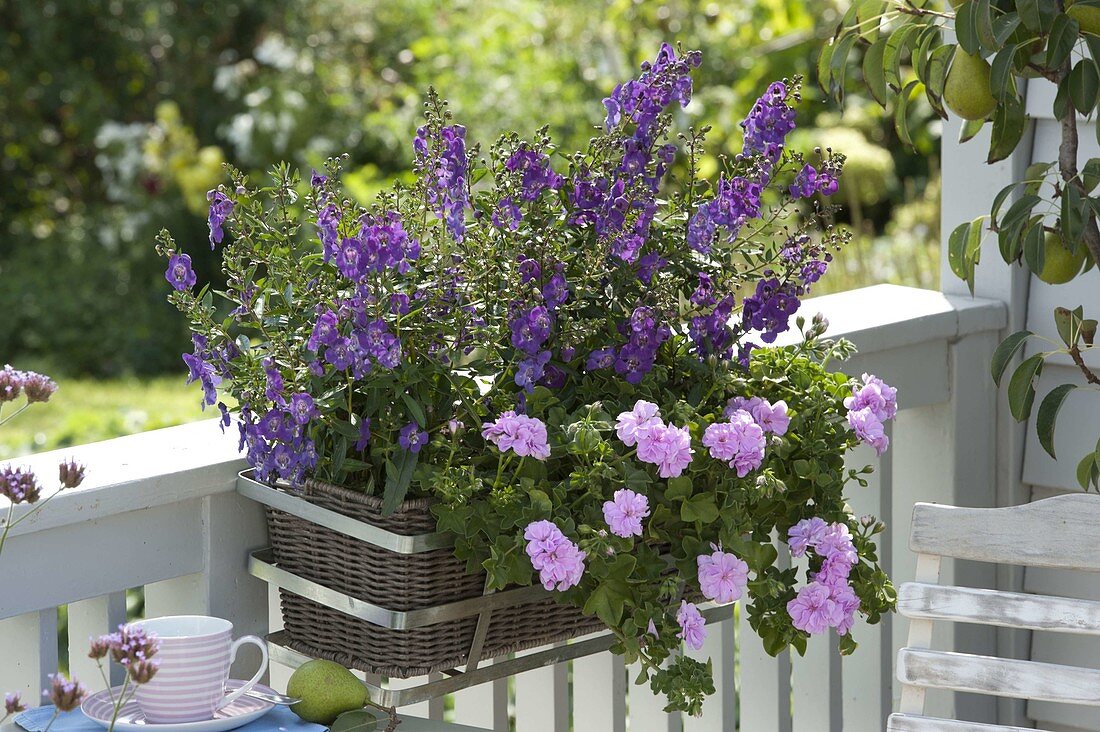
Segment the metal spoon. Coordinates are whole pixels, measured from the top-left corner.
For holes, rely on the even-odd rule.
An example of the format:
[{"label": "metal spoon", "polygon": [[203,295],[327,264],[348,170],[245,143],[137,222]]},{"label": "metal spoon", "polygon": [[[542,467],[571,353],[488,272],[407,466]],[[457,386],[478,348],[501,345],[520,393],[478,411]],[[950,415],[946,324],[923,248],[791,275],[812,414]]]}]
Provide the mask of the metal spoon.
[{"label": "metal spoon", "polygon": [[246,691],[244,695],[252,697],[278,705],[292,705],[301,701],[302,699],[270,692],[272,693],[259,690],[253,688]]}]

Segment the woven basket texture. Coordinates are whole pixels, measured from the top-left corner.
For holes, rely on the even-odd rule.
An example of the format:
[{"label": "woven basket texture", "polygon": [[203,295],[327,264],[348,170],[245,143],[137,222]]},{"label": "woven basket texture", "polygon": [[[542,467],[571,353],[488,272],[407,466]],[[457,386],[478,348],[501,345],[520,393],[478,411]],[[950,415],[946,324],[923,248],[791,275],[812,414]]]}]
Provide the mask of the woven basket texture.
[{"label": "woven basket texture", "polygon": [[[423,609],[483,595],[485,574],[467,574],[465,565],[449,548],[415,554],[394,553],[292,515],[268,507],[267,518],[275,560],[282,569],[346,595],[396,612]],[[477,622],[476,616],[405,630],[389,629],[346,614],[282,589],[280,595],[283,620],[291,648],[312,657],[328,659],[354,669],[393,678],[406,678],[465,665]],[[583,616],[578,608],[546,598],[493,611],[481,657],[492,658],[589,633],[603,627],[597,618]],[[390,516],[382,516],[381,499],[311,479],[298,496],[310,503],[403,536],[433,533],[437,527],[427,499],[407,500]]]}]

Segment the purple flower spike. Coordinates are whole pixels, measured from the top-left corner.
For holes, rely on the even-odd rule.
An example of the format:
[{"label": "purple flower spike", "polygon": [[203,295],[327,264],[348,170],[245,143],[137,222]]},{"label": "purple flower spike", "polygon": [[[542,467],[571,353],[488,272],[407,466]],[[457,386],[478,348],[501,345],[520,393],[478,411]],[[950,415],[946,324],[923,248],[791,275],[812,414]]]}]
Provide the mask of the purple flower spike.
[{"label": "purple flower spike", "polygon": [[210,236],[211,249],[222,242],[224,237],[223,224],[233,211],[235,206],[234,202],[221,192],[213,189],[207,195],[210,205],[208,221]]}]

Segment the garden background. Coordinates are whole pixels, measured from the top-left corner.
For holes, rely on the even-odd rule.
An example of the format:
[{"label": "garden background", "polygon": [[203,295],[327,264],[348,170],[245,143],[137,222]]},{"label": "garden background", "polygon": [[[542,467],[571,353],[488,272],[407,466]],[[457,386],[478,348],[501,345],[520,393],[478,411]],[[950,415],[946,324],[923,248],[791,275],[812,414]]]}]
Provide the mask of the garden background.
[{"label": "garden background", "polygon": [[258,180],[275,161],[287,159],[307,172],[330,156],[348,153],[346,184],[363,201],[411,169],[411,141],[429,84],[450,100],[456,119],[485,147],[507,128],[529,135],[543,123],[563,149],[580,148],[603,118],[602,98],[666,40],[704,51],[695,97],[684,113],[697,126],[712,125],[710,150],[740,150],[739,119],[770,80],[800,74],[806,78],[795,146],[819,143],[847,154],[839,219],[856,233],[855,244],[842,254],[815,294],[883,282],[938,287],[939,124],[921,98],[910,105],[915,150],[900,145],[892,123],[870,99],[849,98],[842,115],[816,85],[817,53],[848,4],[847,0],[745,0],[735,3],[682,1],[391,0],[79,0],[6,0],[0,6],[0,363],[48,372],[62,384],[54,399],[10,423],[0,434],[0,458],[201,419],[198,388],[185,386],[180,352],[191,349],[185,321],[165,300],[164,264],[153,252],[153,234],[166,226],[194,257],[200,281],[217,272],[219,255],[205,247],[207,191],[221,181],[222,163],[231,163]]}]

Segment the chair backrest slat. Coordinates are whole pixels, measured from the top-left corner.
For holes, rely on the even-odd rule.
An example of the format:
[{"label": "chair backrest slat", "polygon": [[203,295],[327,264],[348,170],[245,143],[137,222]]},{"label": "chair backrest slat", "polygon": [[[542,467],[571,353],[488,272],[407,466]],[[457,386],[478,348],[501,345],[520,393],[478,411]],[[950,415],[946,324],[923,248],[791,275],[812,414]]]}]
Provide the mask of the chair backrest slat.
[{"label": "chair backrest slat", "polygon": [[897,678],[904,683],[929,688],[937,688],[1015,698],[1098,706],[1100,702],[1100,670],[957,653],[903,648],[898,653]]},{"label": "chair backrest slat", "polygon": [[1035,730],[1010,726],[992,725],[969,722],[938,719],[912,715],[896,714],[889,716],[886,732],[1036,732]]},{"label": "chair backrest slat", "polygon": [[1100,502],[1095,495],[1068,494],[1013,507],[982,509],[919,503],[915,506],[909,547],[915,552],[986,562],[1100,571],[1100,541],[1096,540],[1096,526],[1100,525]]},{"label": "chair backrest slat", "polygon": [[984,589],[936,585],[923,583],[903,583],[898,592],[898,613],[906,617],[933,620],[978,623],[988,625],[1059,632],[1100,635],[1100,602],[1050,596],[996,591]]}]

